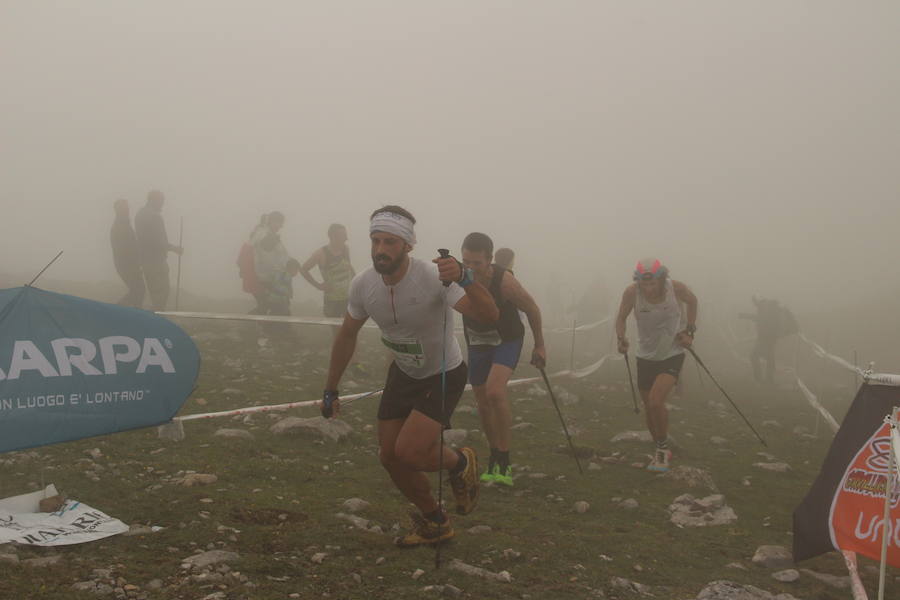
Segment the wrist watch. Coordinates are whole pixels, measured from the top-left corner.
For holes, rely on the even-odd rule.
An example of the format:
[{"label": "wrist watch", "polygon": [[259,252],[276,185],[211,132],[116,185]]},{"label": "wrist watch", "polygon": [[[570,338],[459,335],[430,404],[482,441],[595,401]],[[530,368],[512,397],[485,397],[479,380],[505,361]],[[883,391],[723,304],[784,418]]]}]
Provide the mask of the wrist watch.
[{"label": "wrist watch", "polygon": [[697,329],[697,328],[695,324],[688,324],[686,327],[685,331],[690,335],[693,337]]}]

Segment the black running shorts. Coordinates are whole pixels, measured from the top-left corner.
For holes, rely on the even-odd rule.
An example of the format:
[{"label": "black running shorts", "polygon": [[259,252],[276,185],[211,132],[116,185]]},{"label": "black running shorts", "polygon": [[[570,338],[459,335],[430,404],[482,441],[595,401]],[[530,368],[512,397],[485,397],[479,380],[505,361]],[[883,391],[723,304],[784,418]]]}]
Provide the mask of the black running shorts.
[{"label": "black running shorts", "polygon": [[441,373],[422,379],[415,379],[404,373],[393,361],[390,366],[378,410],[378,420],[405,419],[414,409],[436,421],[443,423],[446,429],[450,427],[450,418],[463,393],[467,380],[467,366],[465,362],[446,373],[446,393],[443,419],[441,415],[442,394]]},{"label": "black running shorts", "polygon": [[638,389],[650,391],[658,375],[663,374],[668,374],[673,376],[677,380],[680,374],[685,357],[684,353],[680,353],[667,359],[659,361],[637,358],[637,369]]}]

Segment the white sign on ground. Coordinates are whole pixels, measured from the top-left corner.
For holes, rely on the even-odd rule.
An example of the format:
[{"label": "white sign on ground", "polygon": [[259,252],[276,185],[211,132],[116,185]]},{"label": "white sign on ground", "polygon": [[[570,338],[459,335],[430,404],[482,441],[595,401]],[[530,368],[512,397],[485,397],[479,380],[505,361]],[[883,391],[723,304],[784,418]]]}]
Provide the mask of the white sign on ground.
[{"label": "white sign on ground", "polygon": [[128,531],[129,527],[119,520],[75,500],[67,500],[58,511],[51,513],[38,512],[38,502],[44,498],[58,494],[52,483],[45,490],[0,500],[0,544],[13,542],[27,545],[46,546],[68,545],[93,541]]}]

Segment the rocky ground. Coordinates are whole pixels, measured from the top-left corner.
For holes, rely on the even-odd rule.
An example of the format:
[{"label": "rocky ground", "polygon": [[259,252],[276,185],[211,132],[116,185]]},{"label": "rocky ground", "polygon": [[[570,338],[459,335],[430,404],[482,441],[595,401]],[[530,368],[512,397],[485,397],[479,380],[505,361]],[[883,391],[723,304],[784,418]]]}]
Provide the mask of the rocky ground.
[{"label": "rocky ground", "polygon": [[[52,482],[65,494],[130,523],[131,532],[89,544],[52,548],[0,546],[1,598],[133,599],[406,598],[621,598],[826,600],[850,597],[845,567],[835,554],[797,565],[791,558],[791,514],[816,475],[832,436],[788,384],[770,391],[753,385],[723,353],[706,359],[769,443],[764,449],[715,389],[686,362],[686,389],[671,407],[676,468],[662,476],[645,471],[651,448],[640,418],[633,413],[623,363],[614,361],[586,379],[556,381],[558,396],[585,473],[580,476],[547,393],[537,385],[513,390],[515,487],[486,486],[474,514],[452,520],[458,536],[442,548],[441,568],[436,569],[434,549],[396,550],[390,541],[406,524],[406,507],[378,463],[373,427],[377,398],[347,405],[340,422],[322,422],[315,409],[270,412],[186,423],[184,441],[160,440],[155,430],[142,430],[0,456],[0,495],[21,494]],[[322,386],[331,331],[314,327],[295,328],[288,338],[250,324],[184,322],[202,350],[203,364],[197,390],[181,412],[187,414],[318,398]],[[387,359],[373,332],[366,331],[341,389],[348,393],[380,388]],[[466,394],[446,439],[486,451],[472,397]],[[839,420],[849,403],[851,390],[830,387],[821,397]],[[567,368],[569,340],[561,339],[550,350],[556,368]],[[875,563],[861,558],[861,571],[870,592],[875,589]],[[900,598],[900,572],[890,571],[890,597]],[[601,349],[579,348],[579,364],[587,364]],[[522,364],[518,375],[531,376],[534,370]]]}]

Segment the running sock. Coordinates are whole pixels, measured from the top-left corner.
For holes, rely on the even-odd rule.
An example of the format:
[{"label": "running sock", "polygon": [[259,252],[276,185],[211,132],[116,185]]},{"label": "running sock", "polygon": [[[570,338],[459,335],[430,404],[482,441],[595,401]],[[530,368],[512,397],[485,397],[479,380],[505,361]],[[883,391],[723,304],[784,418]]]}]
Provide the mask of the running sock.
[{"label": "running sock", "polygon": [[669,448],[669,438],[667,437],[661,441],[657,441],[656,444],[657,449],[662,450],[668,450]]},{"label": "running sock", "polygon": [[505,473],[508,468],[510,463],[509,454],[509,450],[505,451],[501,451],[497,450],[497,464],[499,465],[501,473]]},{"label": "running sock", "polygon": [[439,508],[431,512],[422,514],[428,520],[440,524],[446,523],[447,518],[444,512]]},{"label": "running sock", "polygon": [[454,449],[457,455],[458,459],[456,466],[449,470],[449,475],[459,475],[464,471],[467,466],[467,460],[464,454],[458,449]]},{"label": "running sock", "polygon": [[498,463],[498,459],[499,449],[492,447],[490,449],[490,455],[489,459],[488,472],[492,472],[494,466]]}]

